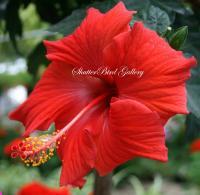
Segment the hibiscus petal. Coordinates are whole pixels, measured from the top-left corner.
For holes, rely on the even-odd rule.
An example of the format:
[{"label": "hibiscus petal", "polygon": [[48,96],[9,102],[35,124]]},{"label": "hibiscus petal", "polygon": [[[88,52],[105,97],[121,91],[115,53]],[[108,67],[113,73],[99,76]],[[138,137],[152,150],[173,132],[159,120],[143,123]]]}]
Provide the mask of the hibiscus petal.
[{"label": "hibiscus petal", "polygon": [[58,41],[49,42],[51,41],[44,41],[48,52],[47,56],[49,60],[56,61],[63,61],[68,64],[75,66],[91,69],[95,69],[99,66],[102,66],[101,61],[102,63],[102,51],[105,46],[110,43],[113,37],[117,35],[122,32],[127,31],[129,28],[130,30],[129,23],[132,17],[133,12],[127,10],[122,2],[120,2],[113,8],[105,14],[100,13],[99,11],[93,8],[89,8],[87,16],[79,27],[75,31],[72,35],[71,35]]},{"label": "hibiscus petal", "polygon": [[22,186],[18,192],[17,191],[16,195],[37,195],[35,194],[40,195],[71,195],[69,188],[65,187],[59,188],[51,188],[41,183],[36,182],[33,182],[26,184]]},{"label": "hibiscus petal", "polygon": [[104,49],[104,57],[105,63],[109,64],[112,68],[116,67],[121,71],[123,67],[127,67],[129,70],[134,69],[137,71],[145,71],[141,78],[134,74],[122,76],[123,75],[115,75],[115,80],[120,97],[133,99],[143,103],[151,109],[157,111],[162,119],[163,125],[172,115],[179,113],[187,113],[185,81],[189,78],[191,67],[195,65],[196,61],[194,57],[189,58],[185,58],[182,53],[171,48],[165,40],[161,38],[153,31],[144,27],[142,23],[136,22],[133,27],[132,31],[123,33],[117,36],[113,42]]},{"label": "hibiscus petal", "polygon": [[162,161],[167,161],[167,149],[165,146],[165,139],[164,130],[160,122],[159,116],[154,112],[153,112],[144,105],[136,101],[132,100],[114,100],[111,104],[108,123],[105,125],[101,135],[99,139],[99,143],[97,147],[97,157],[95,166],[101,175],[105,175],[112,170],[117,166],[135,157],[142,157],[149,158]]},{"label": "hibiscus petal", "polygon": [[106,106],[104,102],[102,102],[89,111],[74,125],[68,131],[66,134],[66,139],[62,138],[59,147],[57,151],[60,158],[63,162],[63,166],[60,181],[61,185],[65,185],[70,184],[76,186],[82,187],[84,185],[85,181],[84,177],[94,166],[95,161],[96,157],[96,147],[99,135],[105,120],[107,116],[107,109],[104,107]]},{"label": "hibiscus petal", "polygon": [[70,184],[70,185],[82,187],[84,185],[85,181],[83,178],[94,166],[96,154],[96,148],[92,138],[90,132],[85,129],[79,129],[77,132],[75,129],[71,129],[73,130],[69,132],[68,133],[66,140],[63,140],[58,150],[58,152],[62,160],[62,170],[60,180],[60,184],[62,185],[66,185]]},{"label": "hibiscus petal", "polygon": [[29,135],[33,131],[37,129],[41,130],[45,130],[49,127],[52,122],[55,122],[57,128],[59,129],[63,128],[66,124],[70,122],[74,116],[94,98],[99,92],[100,94],[103,86],[100,80],[89,77],[73,77],[71,72],[71,68],[62,63],[53,63],[48,67],[43,76],[27,100],[23,104],[10,114],[10,118],[16,120],[20,121],[25,125],[26,129],[25,135]]}]

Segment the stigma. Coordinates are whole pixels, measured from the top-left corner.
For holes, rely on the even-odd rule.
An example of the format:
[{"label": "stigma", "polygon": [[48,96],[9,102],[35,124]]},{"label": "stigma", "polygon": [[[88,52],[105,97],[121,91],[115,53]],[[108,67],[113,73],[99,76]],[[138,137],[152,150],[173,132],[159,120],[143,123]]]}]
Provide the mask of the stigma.
[{"label": "stigma", "polygon": [[55,149],[60,142],[56,142],[55,137],[57,133],[55,132],[52,134],[47,134],[39,136],[35,136],[26,138],[19,143],[18,145],[13,145],[11,148],[11,152],[12,150],[11,156],[12,158],[16,158],[18,157],[28,166],[38,166],[47,162],[54,154]]}]

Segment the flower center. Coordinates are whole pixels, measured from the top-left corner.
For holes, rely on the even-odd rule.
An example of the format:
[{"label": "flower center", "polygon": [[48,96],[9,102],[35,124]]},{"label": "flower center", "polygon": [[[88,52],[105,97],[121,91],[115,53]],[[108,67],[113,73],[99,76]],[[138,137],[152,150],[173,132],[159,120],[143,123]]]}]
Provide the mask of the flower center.
[{"label": "flower center", "polygon": [[24,163],[28,166],[32,165],[33,166],[38,166],[44,163],[53,156],[54,150],[54,148],[59,146],[60,142],[60,141],[63,137],[65,140],[65,136],[68,130],[86,113],[92,108],[111,95],[108,93],[104,93],[104,94],[97,97],[92,101],[77,114],[65,127],[60,130],[58,130],[51,135],[52,134],[47,134],[36,137],[31,137],[25,138],[22,142],[17,145],[12,146],[11,151],[12,149],[11,157],[13,158],[20,157]]}]

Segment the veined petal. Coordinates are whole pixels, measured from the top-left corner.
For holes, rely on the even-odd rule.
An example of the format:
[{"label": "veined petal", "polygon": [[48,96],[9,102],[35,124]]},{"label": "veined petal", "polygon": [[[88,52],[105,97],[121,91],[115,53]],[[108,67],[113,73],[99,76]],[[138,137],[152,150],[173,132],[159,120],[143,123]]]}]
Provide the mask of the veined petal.
[{"label": "veined petal", "polygon": [[44,41],[47,48],[47,58],[53,61],[63,61],[68,64],[72,66],[78,67],[82,67],[88,69],[97,69],[97,67],[102,66],[102,52],[104,47],[109,44],[114,37],[119,34],[130,29],[129,24],[132,17],[133,12],[127,10],[122,2],[120,2],[113,8],[105,14],[100,13],[97,9],[91,8],[88,11],[87,17],[84,20],[81,25],[77,28],[73,34],[69,36],[58,41],[48,42],[50,41]]},{"label": "veined petal", "polygon": [[136,101],[132,100],[115,100],[111,104],[108,123],[104,127],[99,140],[96,164],[95,166],[101,175],[104,175],[113,170],[117,166],[135,157],[142,157],[149,158],[162,161],[167,161],[167,149],[165,146],[165,139],[164,130],[160,122],[159,116],[154,112],[153,112],[144,105]]},{"label": "veined petal", "polygon": [[39,82],[36,86],[34,90],[26,101],[19,107],[10,114],[10,118],[16,120],[21,121],[24,125],[26,129],[25,135],[29,135],[32,131],[37,129],[41,130],[45,130],[49,127],[52,122],[55,122],[57,128],[59,129],[63,128],[66,124],[72,120],[72,118],[96,96],[104,90],[102,83],[100,79],[84,76],[86,77],[79,76],[73,77],[71,68],[62,63],[58,62],[56,63],[52,63],[47,69]]},{"label": "veined petal", "polygon": [[62,162],[62,170],[60,180],[60,184],[62,185],[66,185],[70,184],[70,185],[82,187],[84,185],[85,181],[83,178],[94,166],[96,154],[96,147],[94,143],[90,132],[85,129],[77,129],[77,126],[76,129],[72,129],[66,136],[66,140],[62,140],[62,142],[58,150],[58,152],[61,158]]},{"label": "veined petal", "polygon": [[162,120],[163,124],[173,115],[179,113],[187,113],[185,81],[190,77],[190,70],[196,63],[195,57],[187,58],[180,51],[176,51],[170,47],[168,43],[163,39],[161,38],[153,31],[144,27],[142,23],[136,22],[133,27],[132,31],[123,33],[117,36],[113,42],[104,49],[104,61],[111,66],[109,67],[121,68],[125,66],[130,70],[134,69],[137,71],[144,71],[143,75],[139,78],[136,74],[121,76],[115,75],[115,81],[118,89],[119,97],[133,99],[143,103],[151,109],[159,113]]},{"label": "veined petal", "polygon": [[99,104],[92,109],[88,112],[66,133],[65,138],[60,139],[60,143],[57,151],[59,156],[62,161],[62,171],[60,179],[60,184],[65,185],[69,184],[75,186],[82,187],[85,182],[84,176],[94,167],[96,156],[97,151],[96,147],[98,138],[106,117],[105,112],[105,102]]}]

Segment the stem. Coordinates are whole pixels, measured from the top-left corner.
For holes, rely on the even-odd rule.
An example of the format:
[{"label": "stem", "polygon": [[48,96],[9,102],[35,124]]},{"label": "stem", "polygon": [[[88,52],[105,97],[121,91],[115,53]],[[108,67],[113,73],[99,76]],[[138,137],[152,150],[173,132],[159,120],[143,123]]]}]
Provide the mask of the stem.
[{"label": "stem", "polygon": [[95,178],[94,191],[94,195],[111,195],[112,179],[112,173],[102,177],[97,174],[99,173],[95,172]]}]

